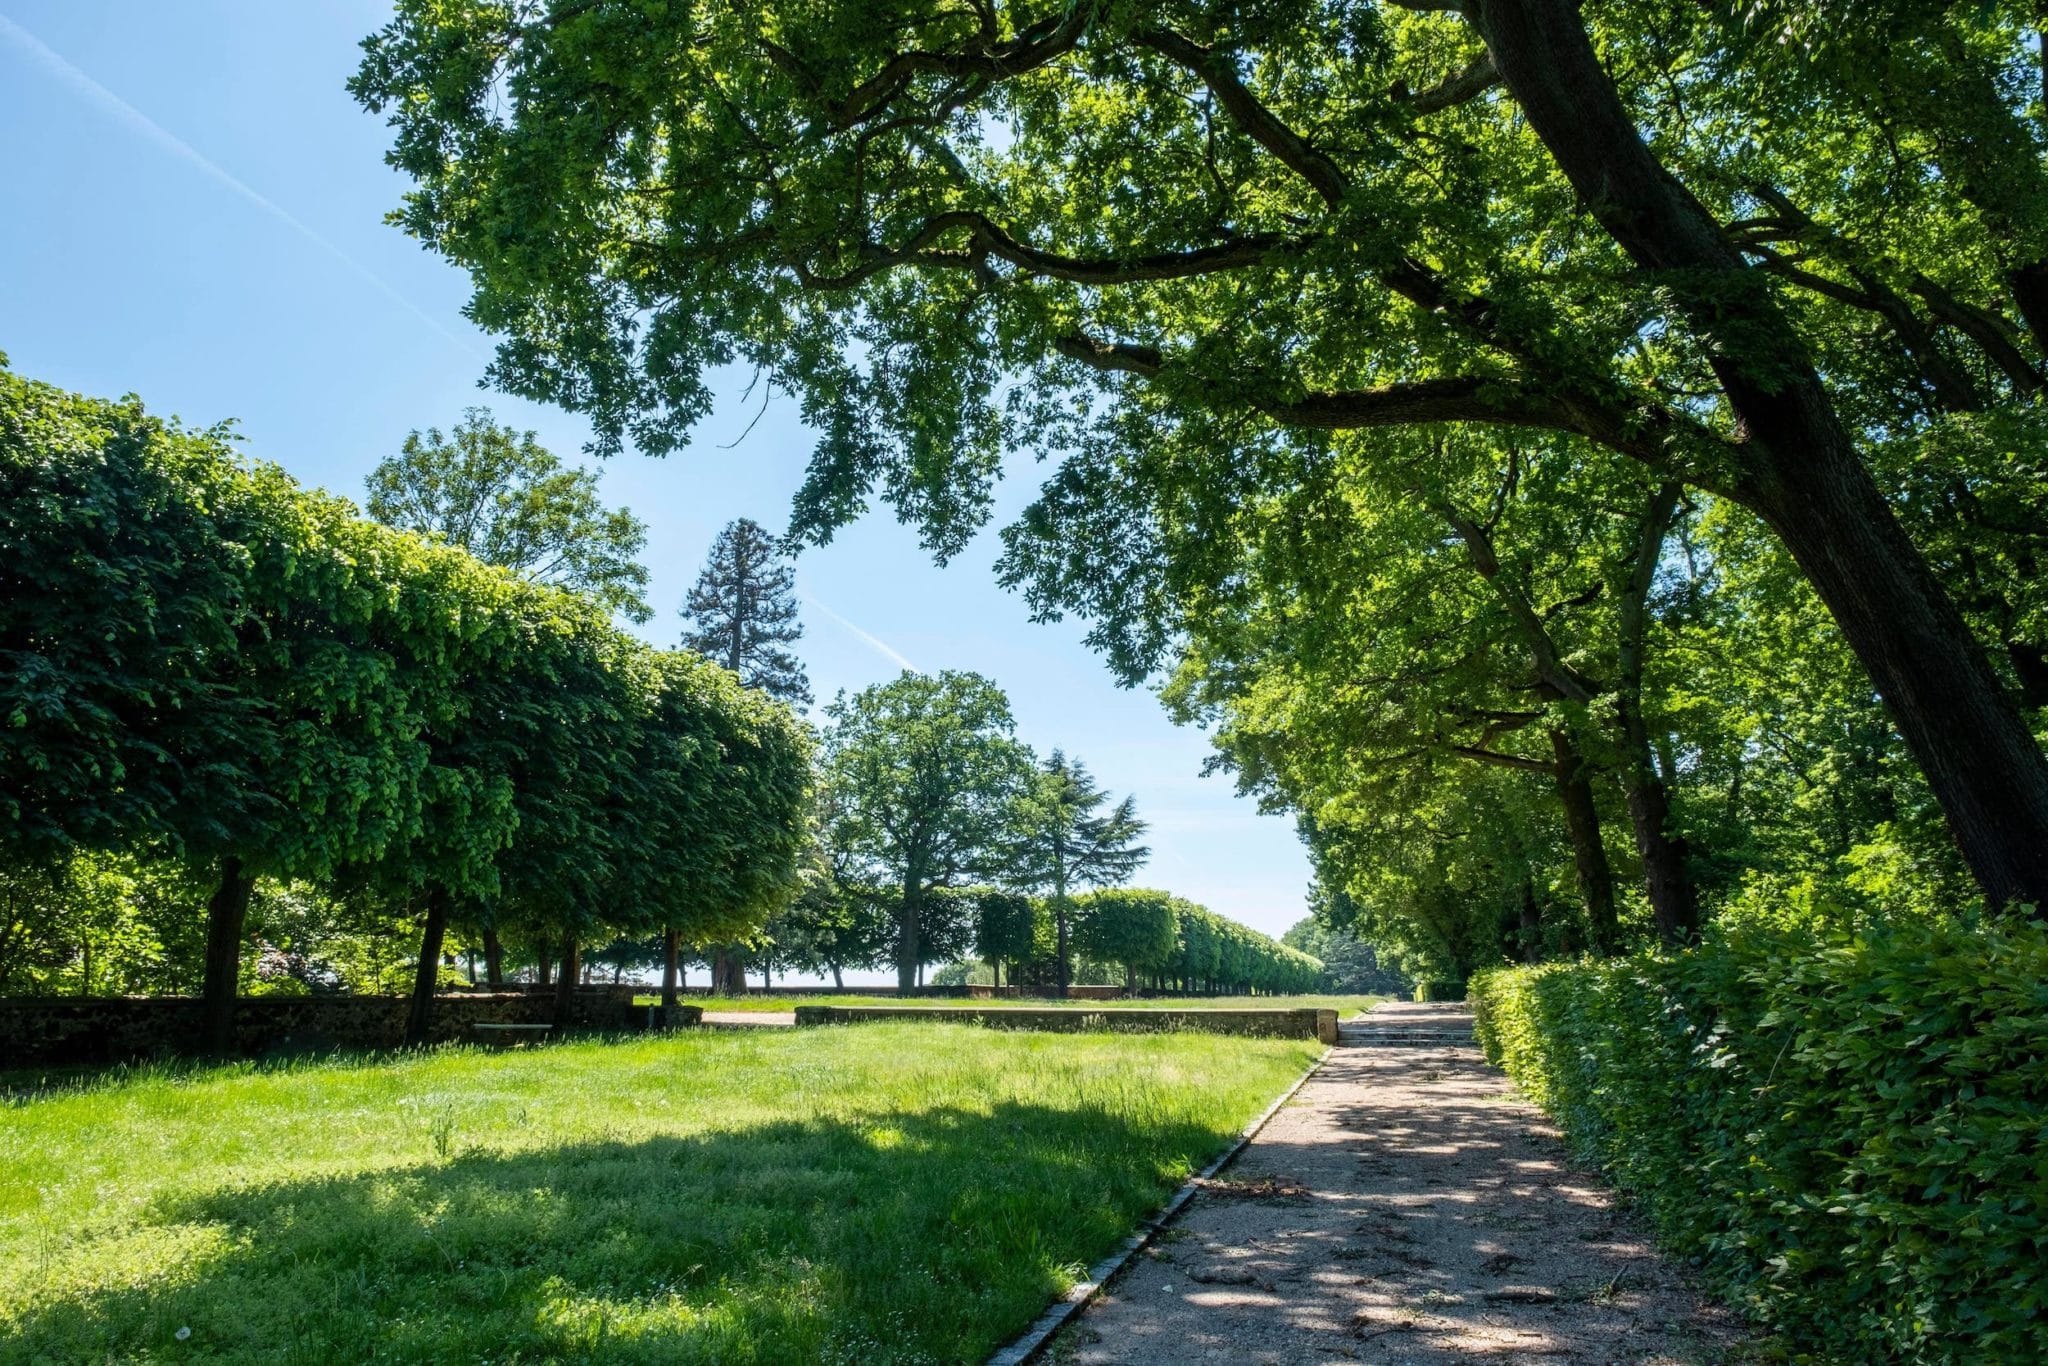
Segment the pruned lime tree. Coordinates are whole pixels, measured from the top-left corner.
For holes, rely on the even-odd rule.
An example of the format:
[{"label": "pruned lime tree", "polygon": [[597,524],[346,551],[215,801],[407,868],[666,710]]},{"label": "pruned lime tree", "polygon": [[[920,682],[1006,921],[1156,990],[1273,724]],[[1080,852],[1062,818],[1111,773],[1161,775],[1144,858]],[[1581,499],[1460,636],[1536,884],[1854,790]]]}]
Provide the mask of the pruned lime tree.
[{"label": "pruned lime tree", "polygon": [[522,939],[558,945],[565,993],[575,987],[577,948],[596,931],[750,933],[788,896],[802,843],[810,773],[808,731],[790,711],[698,656],[654,651],[614,630],[603,602],[513,576],[452,546],[362,520],[341,500],[300,489],[277,468],[238,459],[219,432],[190,432],[147,416],[137,404],[86,400],[0,371],[0,539],[8,578],[0,615],[6,823],[0,858],[29,877],[68,878],[76,897],[87,853],[182,862],[210,887],[203,984],[205,1045],[230,1048],[246,915],[258,877],[313,885],[416,912],[421,934],[408,1038],[427,1038],[444,937],[451,923],[516,927]]},{"label": "pruned lime tree", "polygon": [[1171,964],[1178,948],[1178,927],[1173,896],[1151,889],[1107,888],[1096,890],[1074,899],[1075,923],[1072,936],[1073,947],[1084,959],[1122,966],[1127,990],[1136,990],[1140,973],[1150,974]]},{"label": "pruned lime tree", "polygon": [[1881,19],[1822,6],[1597,7],[1556,0],[1384,5],[839,7],[833,10],[549,3],[522,8],[409,0],[368,44],[354,92],[394,121],[393,162],[416,181],[400,220],[473,277],[472,315],[501,336],[495,382],[590,414],[602,449],[673,450],[709,404],[708,369],[743,361],[797,394],[820,437],[796,529],[823,538],[878,492],[946,555],[982,522],[1003,451],[1033,445],[1061,462],[1014,532],[1004,573],[1046,612],[1084,611],[1119,669],[1143,675],[1178,638],[1170,590],[1201,575],[1200,536],[1248,501],[1293,487],[1332,451],[1371,461],[1383,435],[1458,426],[1497,442],[1546,431],[1616,455],[1650,487],[1672,482],[1737,507],[1782,548],[1869,679],[1991,905],[2048,904],[2048,767],[2006,684],[2019,672],[2039,683],[2042,638],[2028,578],[1956,550],[2028,543],[2027,523],[1978,518],[1965,497],[1906,503],[1929,479],[1928,445],[1999,422],[2034,446],[2048,299],[2048,212],[2030,12],[2011,6],[1884,6]]}]

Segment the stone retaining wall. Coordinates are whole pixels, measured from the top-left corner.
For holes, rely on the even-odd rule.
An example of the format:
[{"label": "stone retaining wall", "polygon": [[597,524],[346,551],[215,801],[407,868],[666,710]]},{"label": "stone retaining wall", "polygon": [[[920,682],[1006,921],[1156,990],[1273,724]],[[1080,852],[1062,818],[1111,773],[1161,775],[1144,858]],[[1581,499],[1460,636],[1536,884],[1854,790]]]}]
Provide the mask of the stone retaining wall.
[{"label": "stone retaining wall", "polygon": [[[1058,995],[1055,987],[970,984],[954,986],[929,985],[904,991],[892,986],[869,986],[851,985],[841,989],[827,985],[759,987],[750,985],[742,994],[746,996],[796,996],[841,995],[903,998],[1034,999],[1053,999]],[[1125,999],[1129,994],[1122,986],[1092,984],[1069,986],[1069,999]],[[689,986],[681,989],[680,994],[695,999],[715,995],[709,987]],[[642,984],[643,993],[659,988]]]},{"label": "stone retaining wall", "polygon": [[797,1026],[905,1019],[981,1024],[988,1027],[1066,1032],[1105,1030],[1132,1032],[1194,1031],[1264,1037],[1315,1038],[1329,1045],[1337,1042],[1337,1011],[1311,1008],[1278,1009],[1160,1010],[1131,1008],[1078,1009],[1070,1008],[1040,1009],[1027,1007],[797,1006],[795,1012]]},{"label": "stone retaining wall", "polygon": [[[201,1032],[201,1001],[190,997],[0,998],[0,1069],[27,1066],[112,1063],[189,1050]],[[276,996],[240,999],[237,1004],[234,1048],[238,1054],[390,1048],[402,1044],[409,1001],[398,997]],[[495,993],[467,991],[436,996],[431,1042],[474,1040],[476,1023],[536,1024],[554,1021],[554,993],[512,990]],[[575,1028],[612,1031],[644,1029],[653,1021],[648,1008],[634,1006],[631,986],[579,988],[572,1000],[569,1024]],[[677,1024],[696,1023],[702,1012],[697,1006],[679,1006]]]}]

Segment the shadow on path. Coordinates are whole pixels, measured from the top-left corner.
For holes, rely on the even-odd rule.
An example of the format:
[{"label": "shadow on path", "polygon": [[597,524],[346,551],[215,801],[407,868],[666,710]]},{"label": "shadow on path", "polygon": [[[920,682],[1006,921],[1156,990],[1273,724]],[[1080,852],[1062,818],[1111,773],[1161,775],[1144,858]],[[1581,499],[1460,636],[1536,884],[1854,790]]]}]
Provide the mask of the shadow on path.
[{"label": "shadow on path", "polygon": [[1454,1007],[1408,1007],[1346,1030],[1347,1043],[1110,1291],[1063,1332],[1054,1359],[1072,1363],[1280,1362],[1711,1362],[1741,1334],[1729,1313],[1706,1303],[1658,1255],[1597,1179],[1570,1168],[1556,1134],[1472,1045],[1357,1045],[1353,1029],[1469,1030],[1469,1019]]}]

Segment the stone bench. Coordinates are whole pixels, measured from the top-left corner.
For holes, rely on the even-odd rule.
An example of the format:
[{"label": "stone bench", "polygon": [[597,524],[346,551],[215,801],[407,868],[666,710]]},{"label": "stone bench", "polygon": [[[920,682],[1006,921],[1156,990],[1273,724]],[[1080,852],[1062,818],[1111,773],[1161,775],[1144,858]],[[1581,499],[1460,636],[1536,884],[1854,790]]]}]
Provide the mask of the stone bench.
[{"label": "stone bench", "polygon": [[522,1035],[546,1035],[554,1030],[553,1023],[519,1023],[475,1021],[469,1025],[472,1031],[488,1040],[501,1043],[509,1042]]}]

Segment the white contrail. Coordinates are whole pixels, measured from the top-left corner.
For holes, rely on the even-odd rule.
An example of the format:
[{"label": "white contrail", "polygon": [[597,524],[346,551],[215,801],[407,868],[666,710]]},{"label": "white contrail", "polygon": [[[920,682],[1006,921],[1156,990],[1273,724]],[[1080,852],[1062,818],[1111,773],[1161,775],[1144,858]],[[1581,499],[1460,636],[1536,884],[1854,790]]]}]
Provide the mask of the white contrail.
[{"label": "white contrail", "polygon": [[903,670],[915,673],[921,671],[903,655],[885,642],[857,625],[821,602],[807,592],[799,590],[798,595],[802,601],[854,635]]},{"label": "white contrail", "polygon": [[56,76],[136,132],[299,233],[452,342],[475,353],[474,342],[453,331],[327,237],[243,181],[146,115],[7,16],[0,14],[0,31]]}]

